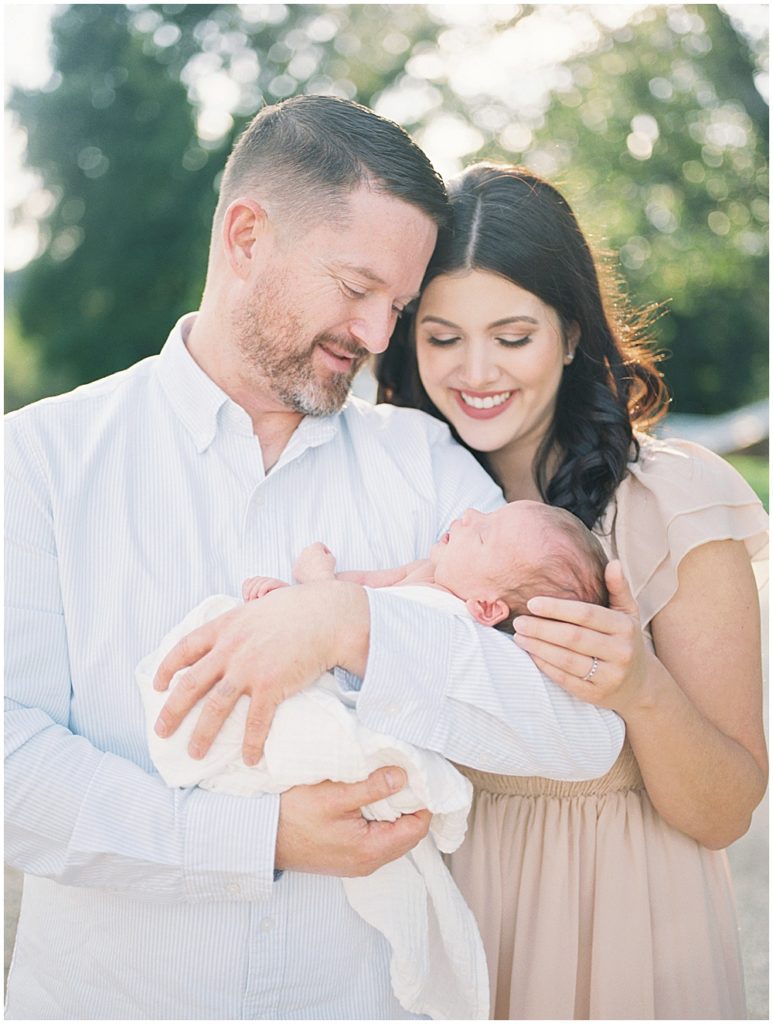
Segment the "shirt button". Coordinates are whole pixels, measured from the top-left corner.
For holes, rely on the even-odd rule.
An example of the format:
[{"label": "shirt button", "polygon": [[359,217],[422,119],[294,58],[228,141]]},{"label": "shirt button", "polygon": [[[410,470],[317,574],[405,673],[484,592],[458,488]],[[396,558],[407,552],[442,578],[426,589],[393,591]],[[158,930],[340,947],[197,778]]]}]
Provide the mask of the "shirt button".
[{"label": "shirt button", "polygon": [[229,883],[225,886],[226,892],[232,894],[237,894],[241,893],[241,886],[237,883],[233,882]]},{"label": "shirt button", "polygon": [[265,918],[261,920],[260,925],[261,932],[270,932],[274,927],[274,920],[270,918]]}]

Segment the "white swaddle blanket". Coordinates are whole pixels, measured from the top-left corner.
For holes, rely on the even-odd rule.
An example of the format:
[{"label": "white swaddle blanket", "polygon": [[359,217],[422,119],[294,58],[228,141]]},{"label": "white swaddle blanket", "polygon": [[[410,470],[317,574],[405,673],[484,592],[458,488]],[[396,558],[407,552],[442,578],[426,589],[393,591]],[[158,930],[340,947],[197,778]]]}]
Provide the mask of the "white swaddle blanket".
[{"label": "white swaddle blanket", "polygon": [[[331,673],[278,706],[259,765],[247,767],[240,756],[249,698],[242,696],[203,760],[193,760],[186,751],[202,702],[192,710],[172,737],[161,740],[152,727],[169,693],[156,692],[151,684],[161,660],[176,642],[199,625],[241,604],[234,598],[218,595],[207,599],[190,612],[137,667],[136,675],[145,707],[150,756],[168,786],[200,786],[230,794],[280,793],[291,786],[329,781],[360,782],[379,766],[396,765],[404,769],[409,783],[403,790],[362,810],[366,818],[393,821],[401,814],[427,807],[433,814],[429,834],[412,851],[363,878],[341,879],[349,902],[358,914],[387,938],[391,948],[390,974],[394,994],[407,1011],[440,1019],[488,1019],[489,987],[485,956],[476,923],[439,854],[456,850],[464,837],[473,788],[443,756],[371,730],[360,723],[354,710],[358,693],[341,689]],[[458,610],[464,604],[451,595],[425,587],[403,587],[400,595]]]}]

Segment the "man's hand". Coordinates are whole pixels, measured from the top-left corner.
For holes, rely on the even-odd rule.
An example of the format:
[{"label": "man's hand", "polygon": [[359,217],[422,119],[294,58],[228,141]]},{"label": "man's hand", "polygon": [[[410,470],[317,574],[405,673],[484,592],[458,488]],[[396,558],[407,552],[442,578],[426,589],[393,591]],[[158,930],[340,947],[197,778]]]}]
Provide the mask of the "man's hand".
[{"label": "man's hand", "polygon": [[242,752],[246,765],[258,764],[277,705],[310,684],[329,668],[339,665],[358,675],[364,675],[369,645],[369,609],[364,589],[353,584],[334,581],[277,589],[259,601],[251,601],[204,624],[175,645],[160,665],[153,684],[156,690],[166,690],[174,674],[186,668],[161,711],[155,727],[159,736],[170,736],[199,699],[210,691],[187,749],[193,758],[203,758],[240,695],[248,695],[250,703]]},{"label": "man's hand", "polygon": [[412,849],[428,832],[431,814],[425,810],[403,815],[393,822],[364,820],[359,808],[394,794],[406,784],[405,773],[398,766],[377,769],[364,781],[352,784],[328,782],[291,788],[281,795],[275,864],[275,868],[347,877],[366,876]]}]

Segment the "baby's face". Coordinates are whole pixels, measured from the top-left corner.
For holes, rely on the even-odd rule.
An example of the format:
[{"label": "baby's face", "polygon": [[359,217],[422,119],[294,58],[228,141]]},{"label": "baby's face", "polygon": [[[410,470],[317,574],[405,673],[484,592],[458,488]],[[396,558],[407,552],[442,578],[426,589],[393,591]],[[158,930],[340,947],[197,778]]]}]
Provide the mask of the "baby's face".
[{"label": "baby's face", "polygon": [[539,558],[540,536],[543,528],[540,503],[526,500],[510,503],[491,513],[486,514],[470,508],[457,520],[452,523],[447,533],[432,548],[430,559],[434,567],[435,581],[464,600],[494,600],[500,597],[507,588],[503,585],[503,578],[510,578],[517,563],[529,563]]}]

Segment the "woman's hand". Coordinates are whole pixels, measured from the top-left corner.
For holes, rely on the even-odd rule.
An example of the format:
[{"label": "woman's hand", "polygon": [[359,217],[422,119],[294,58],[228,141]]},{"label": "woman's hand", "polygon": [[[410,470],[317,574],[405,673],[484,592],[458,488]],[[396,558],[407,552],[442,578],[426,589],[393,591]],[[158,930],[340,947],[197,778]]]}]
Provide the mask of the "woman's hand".
[{"label": "woman's hand", "polygon": [[[250,700],[242,754],[246,765],[258,764],[277,705],[315,681],[326,670],[338,664],[361,676],[365,672],[369,641],[369,612],[367,598],[359,585],[333,582],[276,589],[259,601],[251,601],[202,625],[180,641],[163,660],[154,679],[155,690],[166,690],[176,672],[185,669],[161,711],[155,727],[160,736],[170,736],[199,699],[209,693],[188,746],[191,757],[203,758],[232,708],[243,694]],[[340,622],[347,622],[347,629],[336,628]]]},{"label": "woman's hand", "polygon": [[619,560],[607,564],[605,575],[610,601],[610,608],[581,602],[544,597],[533,598],[527,603],[531,615],[514,618],[515,642],[532,657],[539,669],[552,680],[579,699],[614,710],[624,718],[627,710],[646,700],[649,655],[642,638],[638,608],[626,581]]}]

